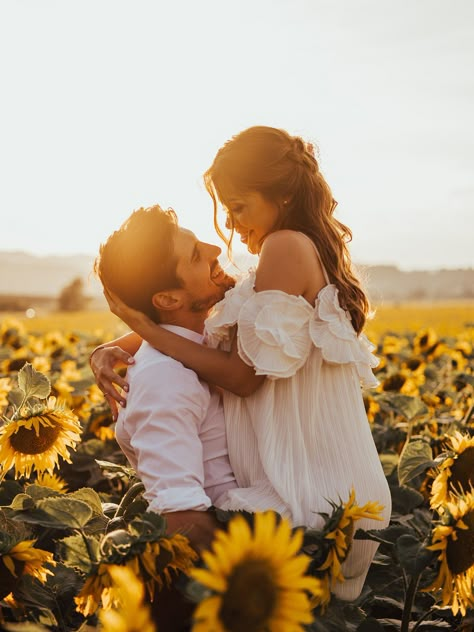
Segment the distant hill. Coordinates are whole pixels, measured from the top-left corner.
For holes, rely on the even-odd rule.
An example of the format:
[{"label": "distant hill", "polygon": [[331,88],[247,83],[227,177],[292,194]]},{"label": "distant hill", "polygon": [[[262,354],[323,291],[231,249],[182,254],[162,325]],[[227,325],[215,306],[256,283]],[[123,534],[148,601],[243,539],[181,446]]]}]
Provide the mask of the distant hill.
[{"label": "distant hill", "polygon": [[92,295],[101,295],[101,288],[99,283],[94,277],[92,270],[94,257],[87,255],[55,256],[36,256],[28,253],[14,251],[16,252],[0,252],[0,294],[38,296],[57,296],[62,288],[69,283],[73,278],[80,277],[84,280],[85,288],[85,293]]},{"label": "distant hill", "polygon": [[[27,297],[32,300],[36,297],[55,299],[63,287],[76,277],[81,277],[84,281],[86,294],[94,298],[93,305],[98,306],[102,305],[102,293],[100,284],[95,278],[92,271],[94,257],[89,255],[53,256],[37,256],[22,252],[0,252],[0,296],[8,296]],[[423,300],[474,299],[474,269],[423,271],[403,271],[394,266],[383,265],[369,266],[359,265],[358,270],[372,299],[376,303],[381,300]],[[236,261],[244,271],[255,262],[255,258],[236,255]]]}]

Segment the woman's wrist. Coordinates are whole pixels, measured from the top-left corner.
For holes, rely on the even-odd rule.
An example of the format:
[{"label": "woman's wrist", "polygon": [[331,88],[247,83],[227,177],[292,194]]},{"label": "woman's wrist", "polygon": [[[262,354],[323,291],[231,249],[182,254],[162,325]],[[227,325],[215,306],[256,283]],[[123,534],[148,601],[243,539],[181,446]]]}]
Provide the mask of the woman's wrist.
[{"label": "woman's wrist", "polygon": [[95,353],[100,350],[106,348],[106,347],[105,343],[94,348],[90,355],[89,356],[89,364],[92,368],[92,359]]}]

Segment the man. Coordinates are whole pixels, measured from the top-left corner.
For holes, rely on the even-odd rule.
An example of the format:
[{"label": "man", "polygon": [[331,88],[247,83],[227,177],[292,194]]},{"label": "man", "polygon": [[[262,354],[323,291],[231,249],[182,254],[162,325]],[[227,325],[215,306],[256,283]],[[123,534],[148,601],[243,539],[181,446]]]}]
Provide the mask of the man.
[{"label": "man", "polygon": [[[130,334],[130,351],[141,345],[127,374],[130,390],[126,407],[121,408],[117,418],[116,435],[118,443],[145,486],[145,495],[150,509],[166,516],[169,530],[184,528],[192,544],[198,549],[209,546],[216,524],[212,516],[205,511],[212,505],[219,505],[219,499],[228,489],[237,487],[227,454],[223,409],[219,393],[200,380],[194,372]],[[221,251],[218,247],[198,240],[192,232],[178,226],[175,212],[155,206],[135,211],[101,248],[94,267],[106,290],[114,292],[127,304],[145,313],[156,322],[182,336],[201,343],[205,320],[209,310],[233,284],[233,279],[224,273],[217,258]],[[91,365],[96,368],[100,365],[100,349],[111,345],[103,345],[92,352]],[[117,376],[114,381],[128,390],[126,382]],[[128,356],[116,346],[116,359]],[[108,402],[114,407],[109,388]]]},{"label": "man", "polygon": [[[200,381],[196,374],[171,358],[159,352],[133,334],[128,334],[129,350],[135,353],[134,361],[126,373],[131,392],[117,416],[116,401],[108,393],[107,398],[116,419],[116,436],[118,443],[145,486],[144,496],[149,503],[149,509],[166,516],[169,533],[183,529],[195,549],[208,548],[218,524],[212,514],[205,511],[212,505],[219,505],[219,500],[228,489],[237,487],[228,457],[222,404],[219,392]],[[127,304],[145,313],[156,322],[180,335],[201,343],[205,320],[209,310],[233,284],[233,279],[225,274],[217,260],[221,248],[197,240],[192,232],[178,226],[175,212],[155,206],[135,211],[101,248],[94,267],[106,290],[114,292]],[[193,606],[172,587],[162,590],[153,605],[153,617],[160,630],[187,630],[192,614]],[[90,359],[92,368],[100,366],[100,349],[112,346],[107,344],[95,349]],[[115,351],[111,366],[129,356],[118,347],[112,347]],[[114,382],[128,391],[128,384],[114,372]],[[110,363],[110,355],[103,361]]]}]

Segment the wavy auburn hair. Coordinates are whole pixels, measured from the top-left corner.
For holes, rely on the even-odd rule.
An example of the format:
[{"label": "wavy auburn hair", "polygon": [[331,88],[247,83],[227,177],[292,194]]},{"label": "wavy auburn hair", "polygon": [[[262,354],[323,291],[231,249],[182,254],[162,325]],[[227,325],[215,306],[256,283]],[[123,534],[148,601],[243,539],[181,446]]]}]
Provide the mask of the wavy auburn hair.
[{"label": "wavy auburn hair", "polygon": [[230,249],[234,229],[228,238],[218,224],[218,201],[225,205],[230,193],[258,192],[281,208],[279,221],[273,230],[288,229],[303,232],[314,242],[330,280],[338,288],[341,306],[350,313],[353,326],[358,334],[362,331],[370,308],[368,299],[352,269],[350,256],[347,246],[352,237],[351,230],[333,216],[337,204],[315,158],[313,146],[298,136],[292,136],[283,130],[264,126],[256,126],[247,129],[232,138],[220,148],[211,166],[204,174],[205,186],[213,201],[214,211],[214,224],[216,231]]}]

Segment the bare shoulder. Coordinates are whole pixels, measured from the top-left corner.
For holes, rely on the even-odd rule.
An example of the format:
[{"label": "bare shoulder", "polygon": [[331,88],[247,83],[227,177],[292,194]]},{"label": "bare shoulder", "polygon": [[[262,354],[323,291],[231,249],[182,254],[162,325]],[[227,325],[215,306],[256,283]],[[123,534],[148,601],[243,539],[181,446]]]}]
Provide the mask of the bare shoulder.
[{"label": "bare shoulder", "polygon": [[267,236],[262,247],[262,255],[266,249],[266,251],[281,250],[293,251],[293,255],[297,251],[312,253],[314,252],[314,248],[310,239],[302,233],[294,230],[286,229],[282,229],[274,232]]},{"label": "bare shoulder", "polygon": [[256,290],[279,289],[290,294],[301,295],[307,298],[313,294],[315,287],[319,285],[318,289],[324,285],[324,277],[319,260],[311,241],[304,234],[291,230],[281,230],[271,234],[266,238],[261,251],[256,280]]}]

